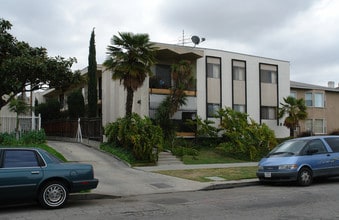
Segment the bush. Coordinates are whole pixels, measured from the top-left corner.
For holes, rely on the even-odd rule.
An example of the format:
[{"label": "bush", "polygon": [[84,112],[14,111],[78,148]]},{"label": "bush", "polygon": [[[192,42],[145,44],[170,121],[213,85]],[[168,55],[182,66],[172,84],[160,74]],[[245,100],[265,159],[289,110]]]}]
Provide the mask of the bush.
[{"label": "bush", "polygon": [[169,149],[175,156],[182,157],[186,155],[191,156],[198,156],[199,154],[199,150],[194,147],[192,140],[180,138],[176,138]]},{"label": "bush", "polygon": [[68,108],[69,118],[73,119],[77,119],[81,117],[84,117],[85,113],[85,105],[84,98],[80,89],[73,92],[68,96],[67,100]]},{"label": "bush", "polygon": [[22,134],[21,138],[18,140],[23,144],[41,144],[46,142],[46,135],[43,129],[39,130],[41,131],[33,131],[27,132]]},{"label": "bush", "polygon": [[337,130],[333,130],[330,134],[331,135],[339,135],[339,129],[335,129]]},{"label": "bush", "polygon": [[17,144],[16,136],[15,133],[10,134],[6,132],[7,133],[1,133],[0,136],[0,144],[3,145],[13,145]]},{"label": "bush", "polygon": [[224,142],[218,145],[217,150],[226,154],[233,157],[244,160],[257,160],[268,153],[277,143],[275,137],[274,132],[265,124],[260,125],[253,120],[249,118],[247,114],[235,111],[229,108],[221,109],[218,113],[221,120],[220,126]]},{"label": "bush", "polygon": [[60,118],[61,117],[60,110],[60,105],[61,105],[59,101],[55,99],[51,99],[46,102],[47,103],[42,103],[37,106],[35,110],[36,114],[41,114],[41,117],[43,121],[47,120],[46,121]]},{"label": "bush", "polygon": [[46,136],[44,131],[43,129],[39,131],[31,131],[22,133],[18,140],[17,141],[15,133],[10,133],[12,134],[6,133],[1,133],[0,136],[0,144],[3,145],[26,145],[37,144],[41,144],[46,142]]},{"label": "bush", "polygon": [[146,117],[142,119],[140,116],[134,113],[129,117],[119,118],[116,122],[110,123],[105,127],[105,134],[108,139],[113,145],[120,146],[132,152],[136,160],[148,162],[156,162],[158,158],[158,152],[162,150],[163,138],[161,127],[153,125],[151,120]]}]

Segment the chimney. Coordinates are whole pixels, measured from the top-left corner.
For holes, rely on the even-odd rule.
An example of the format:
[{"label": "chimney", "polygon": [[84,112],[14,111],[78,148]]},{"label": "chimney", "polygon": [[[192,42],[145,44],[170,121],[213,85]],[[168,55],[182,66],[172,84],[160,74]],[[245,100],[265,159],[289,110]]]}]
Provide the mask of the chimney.
[{"label": "chimney", "polygon": [[333,81],[329,81],[328,84],[329,89],[330,88],[334,88],[335,84],[335,82]]}]

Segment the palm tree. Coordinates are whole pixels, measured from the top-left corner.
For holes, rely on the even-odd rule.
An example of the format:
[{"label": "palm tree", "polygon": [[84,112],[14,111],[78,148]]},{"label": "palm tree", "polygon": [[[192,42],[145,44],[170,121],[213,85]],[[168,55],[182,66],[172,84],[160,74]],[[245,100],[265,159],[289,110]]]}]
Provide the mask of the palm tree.
[{"label": "palm tree", "polygon": [[161,103],[156,112],[156,121],[160,126],[163,129],[165,137],[170,138],[174,136],[175,130],[175,126],[170,118],[177,112],[180,107],[186,104],[187,99],[186,95],[185,90],[189,90],[195,86],[195,80],[193,74],[193,67],[190,61],[183,60],[171,66],[172,70],[171,75],[172,73],[172,80],[173,82],[170,93]]},{"label": "palm tree", "polygon": [[29,109],[28,105],[26,103],[23,99],[22,97],[17,97],[19,98],[12,99],[9,104],[9,108],[11,112],[15,112],[16,114],[16,129],[15,127],[16,138],[19,139],[19,115],[26,113]]},{"label": "palm tree", "polygon": [[180,107],[186,104],[186,97],[185,90],[188,90],[195,86],[195,80],[193,74],[193,67],[190,61],[184,60],[177,62],[177,64],[172,64],[172,75],[173,85],[171,89],[171,93],[169,97],[171,105],[171,108],[169,112],[170,113],[170,117],[174,115],[175,111],[176,113]]},{"label": "palm tree", "polygon": [[285,119],[284,122],[284,126],[285,126],[290,129],[290,136],[293,137],[294,135],[294,131],[299,124],[299,120],[303,120],[307,118],[307,108],[303,99],[297,99],[291,96],[288,97],[283,99],[285,103],[280,103],[282,107],[279,108],[279,119],[283,117],[287,114],[288,115]]},{"label": "palm tree", "polygon": [[108,46],[107,49],[108,58],[104,61],[104,66],[113,71],[112,80],[120,80],[124,87],[127,91],[126,108],[126,116],[130,116],[132,113],[133,102],[134,92],[143,85],[143,83],[147,76],[152,76],[153,74],[151,68],[155,62],[155,53],[156,49],[153,43],[150,42],[148,34],[119,33],[119,36],[114,35],[111,41],[111,45]]}]

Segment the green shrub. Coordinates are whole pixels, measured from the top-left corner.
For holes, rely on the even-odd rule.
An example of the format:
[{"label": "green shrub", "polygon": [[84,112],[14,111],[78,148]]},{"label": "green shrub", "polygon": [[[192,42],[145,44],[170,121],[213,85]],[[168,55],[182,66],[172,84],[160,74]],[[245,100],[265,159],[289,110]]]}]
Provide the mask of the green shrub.
[{"label": "green shrub", "polygon": [[128,163],[133,165],[135,163],[135,159],[132,153],[124,148],[117,146],[116,146],[111,143],[104,143],[100,145],[100,149],[104,150],[104,151],[112,154],[116,156],[122,160],[128,162]]},{"label": "green shrub", "polygon": [[226,154],[234,157],[239,159],[248,160],[257,160],[268,153],[277,143],[274,133],[266,124],[257,124],[254,120],[249,118],[247,114],[235,111],[229,108],[224,109],[220,109],[218,113],[221,120],[220,126],[224,142],[218,145],[217,150]]},{"label": "green shrub", "polygon": [[172,153],[177,156],[181,157],[185,155],[193,156],[197,156],[199,155],[199,151],[196,149],[190,147],[178,146],[174,146],[176,147],[172,147]]},{"label": "green shrub", "polygon": [[39,130],[41,131],[32,131],[23,133],[19,140],[22,144],[41,144],[46,142],[46,135],[43,129]]},{"label": "green shrub", "polygon": [[39,131],[33,131],[25,132],[21,134],[18,140],[17,141],[15,133],[10,133],[12,134],[6,133],[1,133],[0,136],[0,144],[3,145],[9,145],[7,146],[16,145],[24,145],[37,144],[41,144],[46,142],[46,136],[44,131],[43,129]]},{"label": "green shrub", "polygon": [[117,146],[121,146],[126,149],[132,152],[136,160],[143,161],[153,162],[157,161],[158,157],[158,152],[162,150],[163,138],[161,127],[153,125],[151,120],[147,117],[143,118],[136,114],[133,114],[129,117],[119,118],[116,122],[110,123],[105,127],[105,134],[108,139],[108,141]]},{"label": "green shrub", "polygon": [[85,105],[84,98],[80,89],[79,89],[75,91],[74,91],[68,96],[67,101],[68,108],[69,118],[73,119],[77,119],[80,117],[84,117],[85,113]]},{"label": "green shrub", "polygon": [[1,133],[0,136],[0,144],[3,145],[13,145],[17,144],[16,136],[15,133],[10,134],[6,132],[7,133]]}]

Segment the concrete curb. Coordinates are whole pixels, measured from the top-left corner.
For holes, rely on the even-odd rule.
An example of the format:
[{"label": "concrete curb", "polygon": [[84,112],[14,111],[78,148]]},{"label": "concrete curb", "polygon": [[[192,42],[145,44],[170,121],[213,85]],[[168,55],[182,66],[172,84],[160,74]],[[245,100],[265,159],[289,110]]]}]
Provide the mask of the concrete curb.
[{"label": "concrete curb", "polygon": [[239,187],[243,187],[259,185],[261,183],[257,180],[248,180],[244,181],[233,181],[221,183],[212,184],[212,185],[205,187],[199,190],[200,191],[207,191],[214,190],[227,189]]},{"label": "concrete curb", "polygon": [[121,196],[106,195],[102,194],[88,193],[76,193],[74,194],[70,194],[69,200],[89,200],[106,199],[112,199],[121,198]]}]

